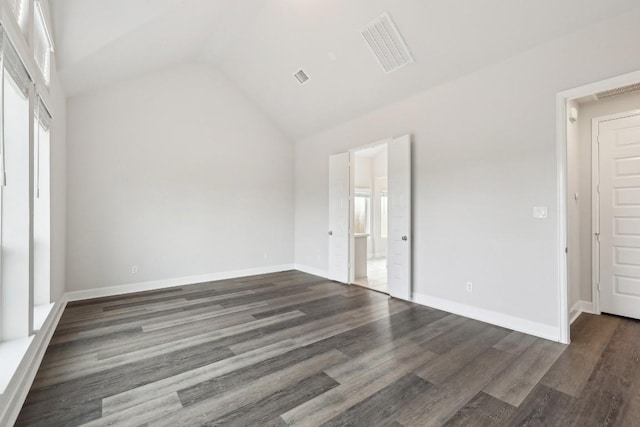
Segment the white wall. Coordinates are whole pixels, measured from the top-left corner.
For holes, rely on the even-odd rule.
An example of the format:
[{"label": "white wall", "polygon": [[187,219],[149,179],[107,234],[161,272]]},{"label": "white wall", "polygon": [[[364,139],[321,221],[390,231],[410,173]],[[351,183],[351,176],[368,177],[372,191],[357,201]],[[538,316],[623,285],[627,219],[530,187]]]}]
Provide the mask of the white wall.
[{"label": "white wall", "polygon": [[588,302],[592,302],[592,246],[593,240],[592,231],[592,120],[595,118],[633,110],[640,109],[640,92],[637,92],[613,98],[581,104],[579,108],[579,120],[578,120],[580,148],[579,155],[580,173],[580,237],[580,278],[579,299]]},{"label": "white wall", "polygon": [[[215,69],[201,64],[186,64],[128,81],[68,100],[68,137],[67,274],[69,291],[293,263],[293,145]],[[133,265],[138,265],[138,274],[132,274]]]},{"label": "white wall", "polygon": [[[388,137],[409,133],[413,135],[414,175],[414,292],[525,319],[543,325],[558,326],[557,247],[557,216],[555,96],[557,92],[640,68],[640,57],[636,40],[640,39],[640,12],[636,11],[536,48],[498,64],[301,140],[296,144],[296,263],[320,270],[327,270],[327,160],[329,155]],[[549,206],[550,217],[546,220],[532,219],[532,206]],[[464,283],[474,281],[476,292],[467,294]]]},{"label": "white wall", "polygon": [[51,233],[51,301],[58,301],[66,289],[66,212],[67,202],[66,198],[67,190],[67,134],[66,99],[54,68],[52,72],[50,95],[51,103],[50,107],[53,118],[50,131],[50,159]]}]

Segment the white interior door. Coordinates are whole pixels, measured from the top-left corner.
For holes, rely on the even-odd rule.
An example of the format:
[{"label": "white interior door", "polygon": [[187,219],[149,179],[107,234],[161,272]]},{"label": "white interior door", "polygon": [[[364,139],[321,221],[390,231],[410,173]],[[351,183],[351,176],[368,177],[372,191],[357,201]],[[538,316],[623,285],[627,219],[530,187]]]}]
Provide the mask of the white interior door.
[{"label": "white interior door", "polygon": [[330,156],[329,169],[329,279],[348,284],[349,278],[350,236],[349,232],[350,216],[350,153],[345,153]]},{"label": "white interior door", "polygon": [[408,300],[411,296],[411,257],[411,164],[411,157],[410,136],[406,135],[395,139],[388,144],[388,269],[388,292],[393,297]]},{"label": "white interior door", "polygon": [[633,115],[600,122],[598,127],[600,215],[599,227],[600,269],[600,308],[602,312],[640,319],[640,113]]}]

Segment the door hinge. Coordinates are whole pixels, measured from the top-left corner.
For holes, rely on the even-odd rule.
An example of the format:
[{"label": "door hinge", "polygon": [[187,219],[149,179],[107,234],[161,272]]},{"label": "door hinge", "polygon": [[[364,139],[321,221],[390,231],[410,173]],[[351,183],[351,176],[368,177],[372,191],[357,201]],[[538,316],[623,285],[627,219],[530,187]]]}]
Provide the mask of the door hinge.
[{"label": "door hinge", "polygon": [[600,191],[599,184],[596,185],[596,190],[597,194],[600,194]]},{"label": "door hinge", "polygon": [[565,247],[565,253],[568,254],[568,247]]}]

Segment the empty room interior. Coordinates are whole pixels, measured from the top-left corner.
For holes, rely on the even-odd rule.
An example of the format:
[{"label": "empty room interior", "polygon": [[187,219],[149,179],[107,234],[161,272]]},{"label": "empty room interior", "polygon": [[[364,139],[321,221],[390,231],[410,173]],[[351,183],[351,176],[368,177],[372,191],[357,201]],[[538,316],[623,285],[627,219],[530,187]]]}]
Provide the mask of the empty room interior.
[{"label": "empty room interior", "polygon": [[488,1],[403,0],[0,0],[0,426],[640,426],[640,3],[636,0]]}]

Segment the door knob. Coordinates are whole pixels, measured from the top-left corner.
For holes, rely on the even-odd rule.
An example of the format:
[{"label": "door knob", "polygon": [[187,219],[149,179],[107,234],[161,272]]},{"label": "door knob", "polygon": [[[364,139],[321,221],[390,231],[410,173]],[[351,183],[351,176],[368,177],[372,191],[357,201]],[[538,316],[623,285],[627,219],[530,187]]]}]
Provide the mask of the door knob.
[{"label": "door knob", "polygon": [[329,236],[332,236],[333,234],[332,230],[331,232],[330,230],[328,233]]},{"label": "door knob", "polygon": [[408,237],[406,236],[402,236],[402,240],[405,241],[409,240],[408,239]]}]

